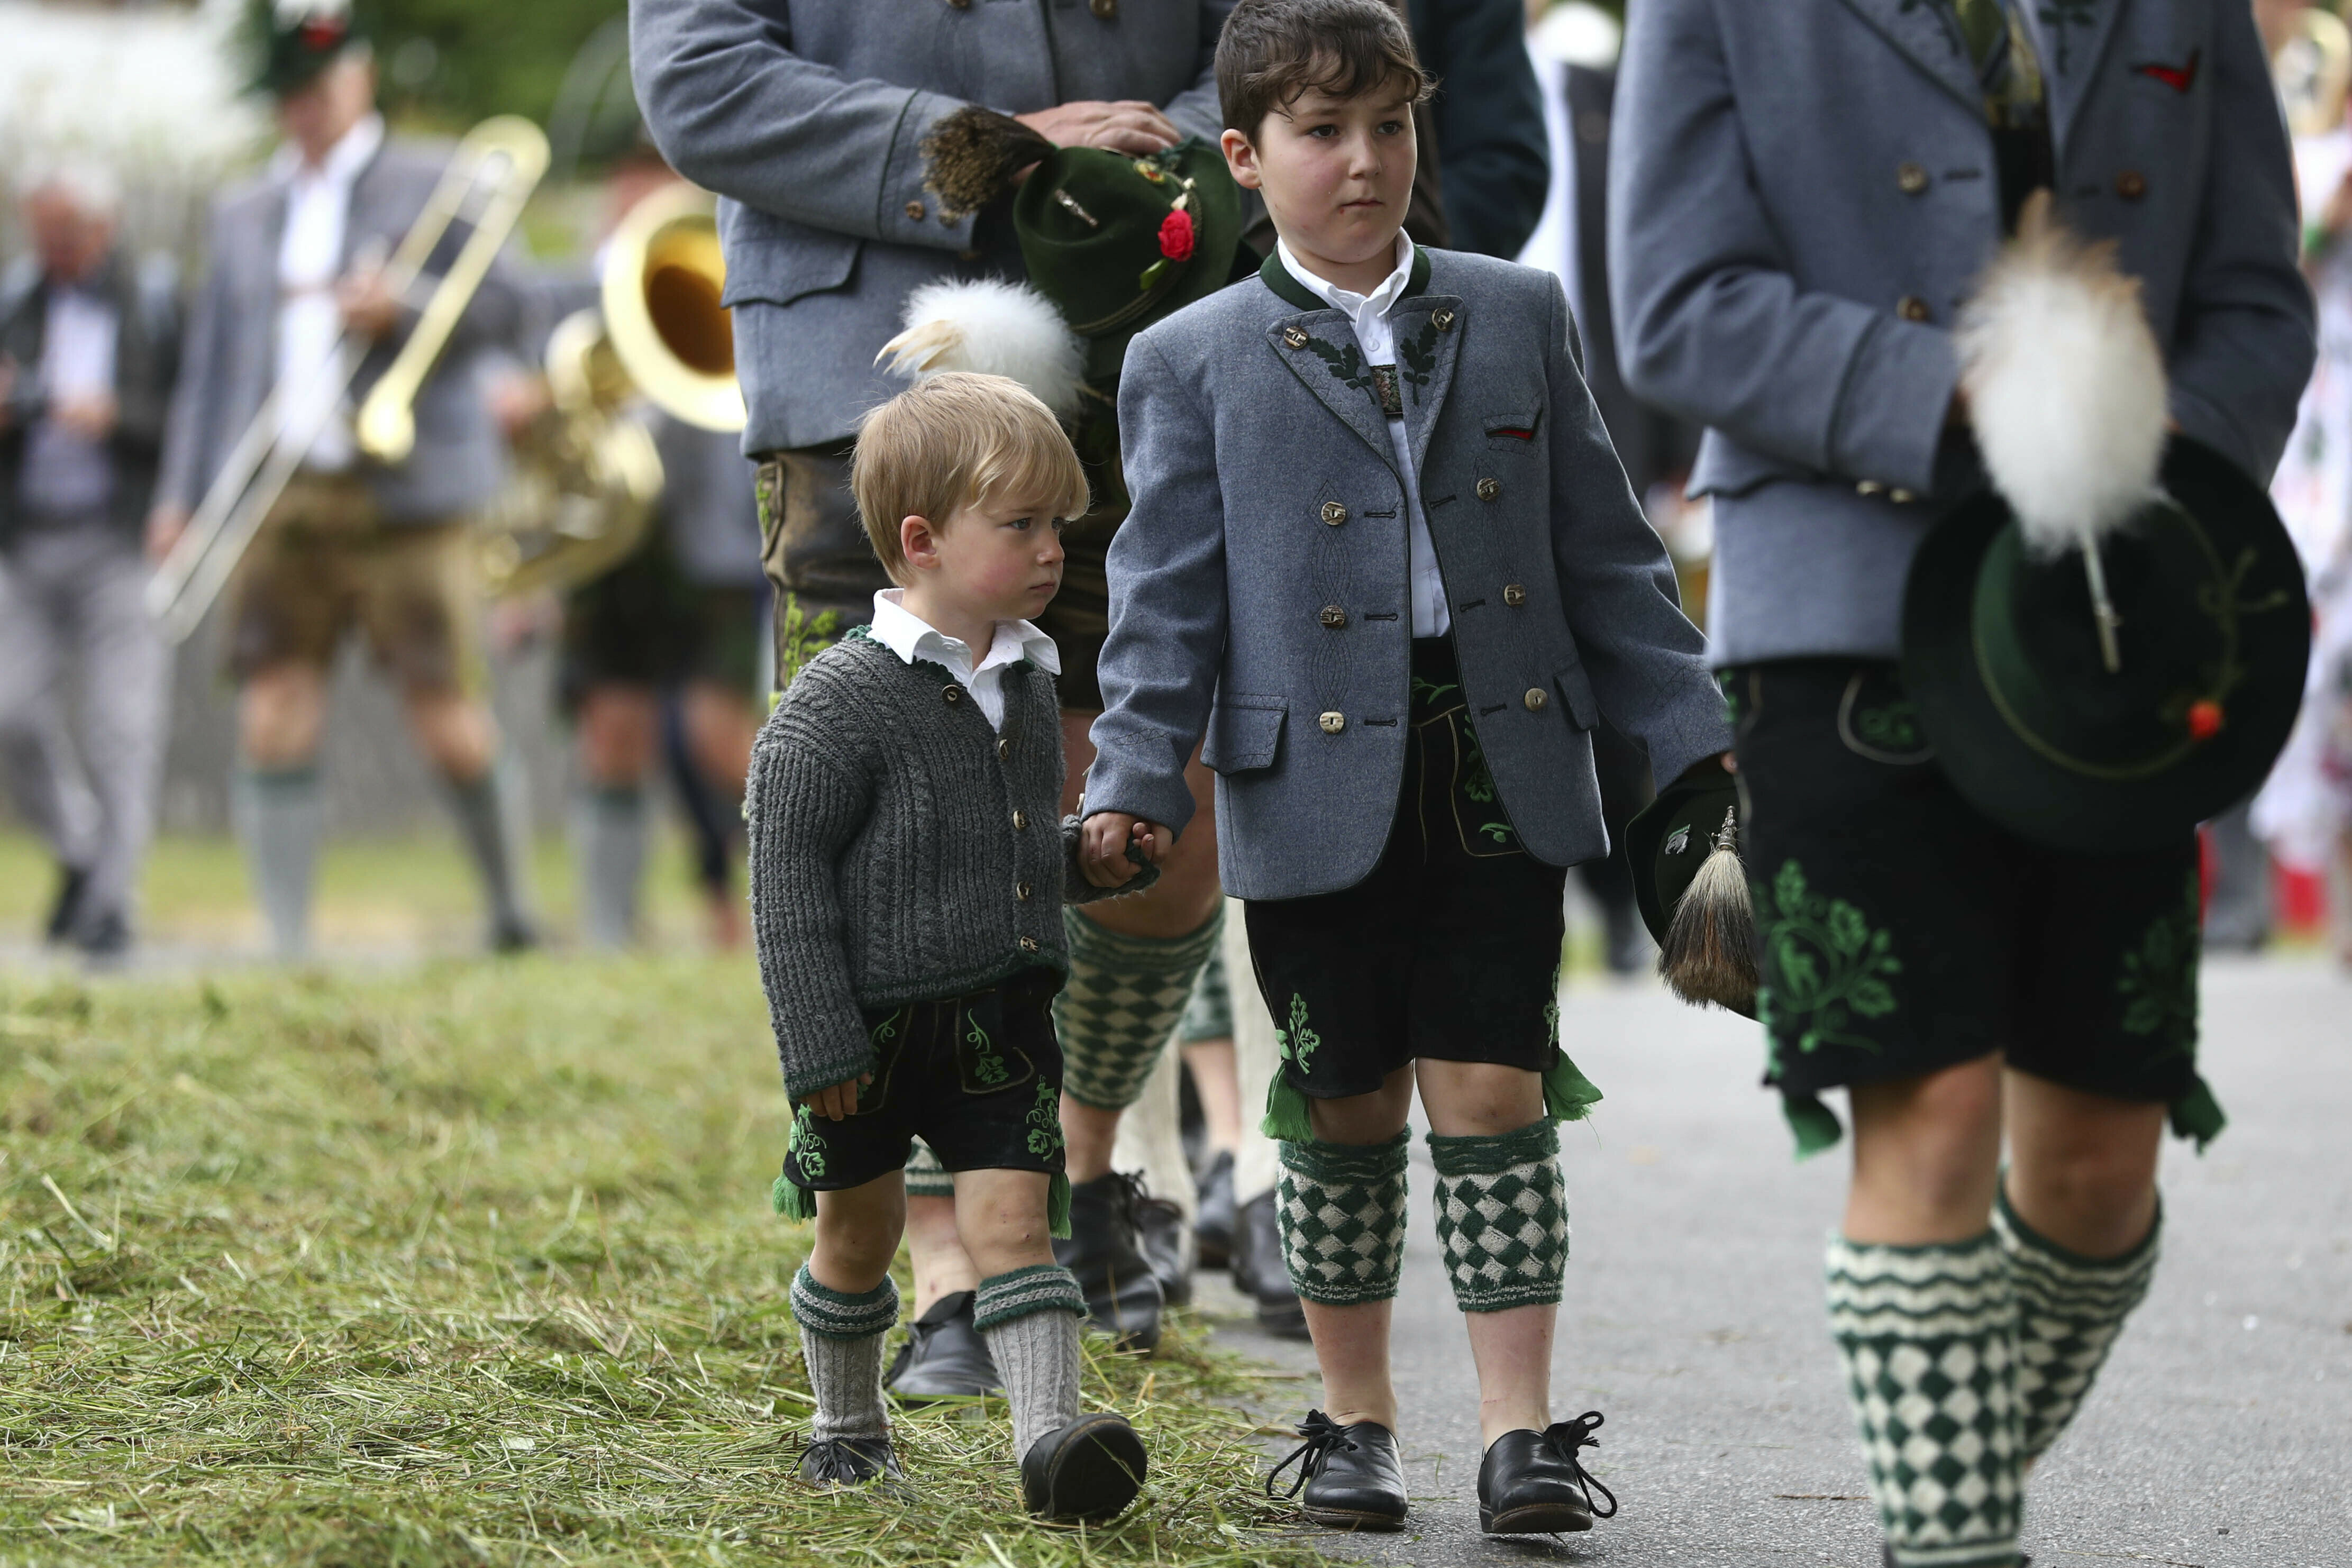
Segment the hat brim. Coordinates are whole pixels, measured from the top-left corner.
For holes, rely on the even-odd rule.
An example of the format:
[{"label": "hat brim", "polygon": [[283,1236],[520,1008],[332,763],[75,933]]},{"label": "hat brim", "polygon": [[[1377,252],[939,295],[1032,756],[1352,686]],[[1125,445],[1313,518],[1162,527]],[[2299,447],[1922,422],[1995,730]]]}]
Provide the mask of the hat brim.
[{"label": "hat brim", "polygon": [[2284,744],[2299,707],[2309,654],[2309,611],[2298,557],[2265,493],[2236,466],[2200,443],[2176,437],[2160,470],[2162,488],[2203,528],[2224,560],[2253,559],[2242,591],[2252,597],[2288,594],[2292,601],[2241,620],[2239,653],[2245,677],[2228,696],[2226,726],[2175,766],[2147,778],[2114,780],[2064,766],[2042,752],[2004,716],[1981,675],[1973,606],[1983,557],[2013,514],[1990,488],[1962,502],[1933,528],[1914,559],[1905,593],[1901,674],[1941,769],[1965,800],[2000,826],[2046,847],[2089,855],[2135,853],[2166,847],[2253,792]]}]

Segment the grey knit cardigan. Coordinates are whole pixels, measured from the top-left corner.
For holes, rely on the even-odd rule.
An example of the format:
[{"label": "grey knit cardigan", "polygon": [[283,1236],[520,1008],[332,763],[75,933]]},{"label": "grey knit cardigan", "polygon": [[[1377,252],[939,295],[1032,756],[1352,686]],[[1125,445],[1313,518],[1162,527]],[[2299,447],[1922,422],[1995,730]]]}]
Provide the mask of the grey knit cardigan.
[{"label": "grey knit cardigan", "polygon": [[[964,994],[1039,964],[1067,971],[1062,907],[1111,895],[1085,882],[1076,868],[1076,825],[1059,821],[1065,756],[1053,678],[1025,659],[1004,669],[1005,722],[1001,735],[945,668],[927,660],[909,664],[859,628],[805,666],[782,696],[756,742],[747,791],[751,892],[759,961],[787,1090],[795,1100],[876,1068],[877,1059],[859,1011]],[[1116,891],[1137,891],[1157,875],[1149,871]]]}]

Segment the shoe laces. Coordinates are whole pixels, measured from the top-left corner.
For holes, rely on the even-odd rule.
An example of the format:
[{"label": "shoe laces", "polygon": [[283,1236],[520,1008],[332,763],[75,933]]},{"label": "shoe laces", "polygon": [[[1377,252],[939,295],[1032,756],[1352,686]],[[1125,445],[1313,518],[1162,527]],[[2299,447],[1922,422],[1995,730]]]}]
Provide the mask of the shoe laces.
[{"label": "shoe laces", "polygon": [[1284,1471],[1296,1463],[1299,1468],[1288,1489],[1279,1495],[1286,1499],[1295,1498],[1308,1481],[1320,1473],[1333,1450],[1357,1451],[1359,1446],[1348,1434],[1348,1429],[1319,1410],[1311,1410],[1294,1430],[1303,1440],[1301,1446],[1275,1467],[1265,1481],[1265,1495],[1276,1497],[1276,1483]]},{"label": "shoe laces", "polygon": [[[1588,1510],[1597,1519],[1610,1519],[1617,1512],[1617,1500],[1607,1487],[1584,1468],[1577,1456],[1580,1448],[1598,1446],[1597,1438],[1591,1435],[1603,1424],[1604,1417],[1599,1411],[1589,1411],[1575,1418],[1552,1424],[1542,1434],[1545,1442],[1570,1468],[1585,1497]],[[1592,1499],[1595,1489],[1608,1501],[1605,1509]]]},{"label": "shoe laces", "polygon": [[837,1438],[812,1441],[805,1446],[803,1463],[814,1459],[814,1472],[806,1478],[818,1484],[860,1485],[875,1474],[887,1469],[850,1446],[849,1440]]}]

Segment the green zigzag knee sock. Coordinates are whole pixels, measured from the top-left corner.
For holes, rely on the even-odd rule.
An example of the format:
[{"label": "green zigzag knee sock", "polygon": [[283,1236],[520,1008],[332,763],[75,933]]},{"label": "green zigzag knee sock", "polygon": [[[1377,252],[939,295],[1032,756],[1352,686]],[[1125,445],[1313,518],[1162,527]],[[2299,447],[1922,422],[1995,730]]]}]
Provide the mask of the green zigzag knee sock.
[{"label": "green zigzag knee sock", "polygon": [[1104,1110],[1123,1110],[1134,1103],[1181,1016],[1200,970],[1218,943],[1223,920],[1223,906],[1195,931],[1175,938],[1138,937],[1110,931],[1075,908],[1065,909],[1065,931],[1070,959],[1069,979],[1054,1002],[1054,1018],[1065,1058],[1064,1090],[1082,1104]]},{"label": "green zigzag knee sock", "polygon": [[2016,1215],[2003,1185],[1997,1203],[1994,1226],[2007,1260],[2018,1307],[2017,1393],[2021,1411],[2022,1458],[2030,1463],[2046,1451],[2069,1425],[2098,1373],[2126,1318],[2146,1295],[2160,1251],[2161,1211],[2144,1239],[2120,1258],[2100,1261],[2072,1253],[2035,1233]]}]

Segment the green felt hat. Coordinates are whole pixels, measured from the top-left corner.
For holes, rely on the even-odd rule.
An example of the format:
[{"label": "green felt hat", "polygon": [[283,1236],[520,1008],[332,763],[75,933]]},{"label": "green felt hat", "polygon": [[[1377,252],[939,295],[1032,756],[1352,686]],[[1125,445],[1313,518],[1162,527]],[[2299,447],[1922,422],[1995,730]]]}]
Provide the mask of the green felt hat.
[{"label": "green felt hat", "polygon": [[[1737,825],[1741,819],[1741,802],[1735,775],[1710,766],[1670,784],[1628,823],[1623,834],[1638,910],[1654,940],[1664,945],[1678,903],[1715,847],[1727,819]],[[1754,1017],[1752,1007],[1734,1009]]]},{"label": "green felt hat", "polygon": [[1230,282],[1241,233],[1241,198],[1219,148],[1196,137],[1146,158],[1084,147],[1056,148],[1021,184],[1013,204],[1015,234],[1033,285],[1053,301],[1088,348],[1087,374],[1097,380],[1117,374],[1127,342],[1136,332]]},{"label": "green felt hat", "polygon": [[308,85],[350,46],[367,40],[373,31],[370,18],[349,0],[248,0],[239,35],[249,69],[247,90],[282,98]]},{"label": "green felt hat", "polygon": [[2232,464],[2197,442],[2175,437],[2162,463],[2159,494],[2098,547],[2116,623],[2116,668],[2108,669],[2083,554],[2034,560],[2005,500],[1990,488],[1960,504],[1931,531],[1912,564],[1905,598],[1902,676],[1941,768],[1966,800],[2011,832],[2053,848],[2093,855],[2168,847],[2251,793],[2263,779],[2292,729],[2305,681],[2311,617],[2299,559],[2264,491]]}]

